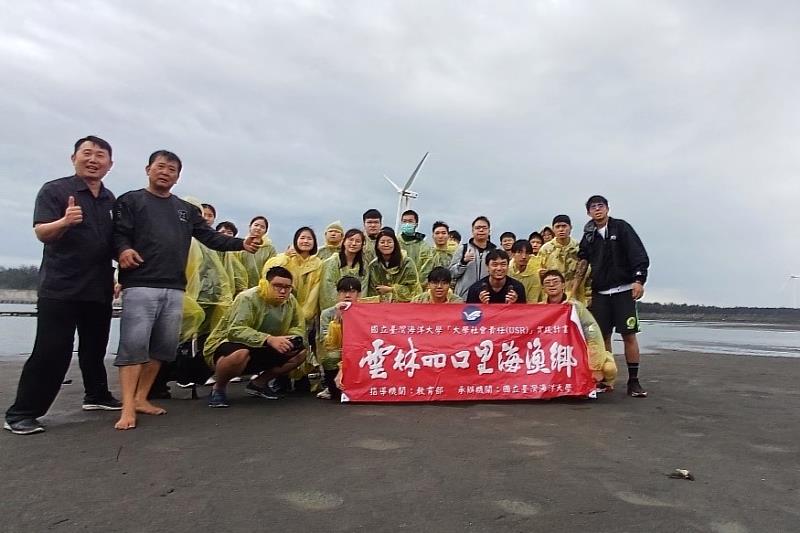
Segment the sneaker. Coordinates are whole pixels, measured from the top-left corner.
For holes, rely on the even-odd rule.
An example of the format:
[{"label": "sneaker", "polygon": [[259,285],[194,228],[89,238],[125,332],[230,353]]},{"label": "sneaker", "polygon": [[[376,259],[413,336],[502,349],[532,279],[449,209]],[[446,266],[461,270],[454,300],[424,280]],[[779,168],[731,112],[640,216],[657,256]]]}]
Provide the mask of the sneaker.
[{"label": "sneaker", "polygon": [[328,388],[325,388],[319,392],[316,396],[317,398],[326,400],[330,400],[332,397],[330,392]]},{"label": "sneaker", "polygon": [[627,394],[632,397],[639,397],[643,398],[647,397],[647,393],[642,387],[637,379],[633,379],[628,381],[627,388]]},{"label": "sneaker", "polygon": [[28,419],[24,419],[14,422],[5,421],[3,428],[15,434],[21,435],[25,435],[37,433],[45,431],[45,427],[35,419],[32,418]]},{"label": "sneaker", "polygon": [[210,386],[215,384],[216,382],[215,376],[212,376],[208,378],[204,384],[204,386]]},{"label": "sneaker", "polygon": [[606,383],[602,382],[596,384],[595,391],[598,393],[606,393],[614,391],[614,387]]},{"label": "sneaker", "polygon": [[106,398],[101,400],[97,400],[90,398],[84,398],[82,409],[86,411],[104,410],[109,411],[117,411],[122,409],[122,402],[110,395]]},{"label": "sneaker", "polygon": [[264,387],[260,387],[253,382],[249,382],[246,386],[246,393],[251,396],[269,400],[276,400],[280,399],[280,395],[277,393],[268,385]]},{"label": "sneaker", "polygon": [[229,382],[230,383],[236,383],[244,381],[242,376],[237,376],[235,377],[230,379]]},{"label": "sneaker", "polygon": [[212,389],[209,399],[208,406],[214,408],[225,408],[229,407],[227,396],[225,392],[221,390]]}]

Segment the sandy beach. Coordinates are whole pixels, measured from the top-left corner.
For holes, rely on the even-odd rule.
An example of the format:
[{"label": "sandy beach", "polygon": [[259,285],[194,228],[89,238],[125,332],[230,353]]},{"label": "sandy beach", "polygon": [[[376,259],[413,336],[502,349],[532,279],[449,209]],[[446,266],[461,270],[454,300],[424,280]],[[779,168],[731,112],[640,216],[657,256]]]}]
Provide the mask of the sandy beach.
[{"label": "sandy beach", "polygon": [[[621,382],[617,391],[594,401],[511,402],[396,405],[339,405],[302,396],[269,403],[246,397],[242,385],[230,386],[231,409],[210,410],[204,402],[178,398],[162,402],[170,413],[161,417],[142,417],[136,431],[114,431],[115,412],[81,412],[82,387],[76,363],[69,373],[75,384],[65,386],[52,411],[41,420],[49,427],[47,433],[25,437],[0,433],[0,469],[3,479],[0,507],[4,531],[426,531],[443,532],[552,531],[678,532],[693,531],[730,533],[794,531],[800,521],[800,364],[791,358],[757,358],[672,352],[645,358],[642,369],[643,384],[651,393],[648,399],[626,398]],[[12,400],[22,360],[0,360],[0,402],[5,410]],[[676,467],[690,470],[696,481],[667,478]]]}]

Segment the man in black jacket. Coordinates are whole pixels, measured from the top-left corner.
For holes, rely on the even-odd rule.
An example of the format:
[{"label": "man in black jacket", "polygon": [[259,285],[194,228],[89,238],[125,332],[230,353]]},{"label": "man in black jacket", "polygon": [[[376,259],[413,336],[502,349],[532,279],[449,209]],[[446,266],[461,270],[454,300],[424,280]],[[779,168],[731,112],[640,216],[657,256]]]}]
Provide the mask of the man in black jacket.
[{"label": "man in black jacket", "polygon": [[646,397],[647,393],[641,386],[638,379],[640,355],[636,334],[640,330],[636,303],[643,295],[649,267],[649,259],[643,244],[631,225],[623,220],[608,217],[608,201],[603,196],[593,195],[586,203],[587,213],[591,219],[585,226],[578,254],[580,261],[574,283],[582,281],[588,265],[592,267],[592,297],[590,309],[602,330],[607,350],[611,351],[611,335],[614,329],[622,335],[629,376],[626,393],[633,397]]}]

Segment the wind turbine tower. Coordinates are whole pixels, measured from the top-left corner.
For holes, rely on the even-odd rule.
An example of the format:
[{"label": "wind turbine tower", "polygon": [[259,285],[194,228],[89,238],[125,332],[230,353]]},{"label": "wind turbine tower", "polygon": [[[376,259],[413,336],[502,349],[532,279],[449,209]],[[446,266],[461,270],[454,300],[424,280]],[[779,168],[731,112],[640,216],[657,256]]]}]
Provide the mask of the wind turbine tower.
[{"label": "wind turbine tower", "polygon": [[800,281],[800,275],[790,275],[788,281],[792,282],[793,288],[793,307],[796,308],[798,307],[798,303],[797,298],[798,294],[797,289],[798,289],[797,285]]},{"label": "wind turbine tower", "polygon": [[401,214],[410,207],[410,201],[419,197],[418,193],[411,190],[410,189],[428,156],[430,152],[427,152],[420,161],[413,172],[408,179],[404,186],[401,188],[386,175],[384,177],[394,188],[398,195],[398,201],[395,227],[395,231],[398,232],[400,224]]}]

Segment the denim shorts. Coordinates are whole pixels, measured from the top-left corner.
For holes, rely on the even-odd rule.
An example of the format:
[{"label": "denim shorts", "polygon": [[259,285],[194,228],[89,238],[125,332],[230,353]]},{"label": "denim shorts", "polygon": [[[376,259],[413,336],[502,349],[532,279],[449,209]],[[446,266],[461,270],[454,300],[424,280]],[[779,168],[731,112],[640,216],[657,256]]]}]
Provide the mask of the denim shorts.
[{"label": "denim shorts", "polygon": [[119,346],[114,364],[120,366],[147,363],[151,358],[165,362],[175,361],[182,322],[184,291],[176,289],[139,287],[132,287],[122,290],[122,308],[120,328]]}]

